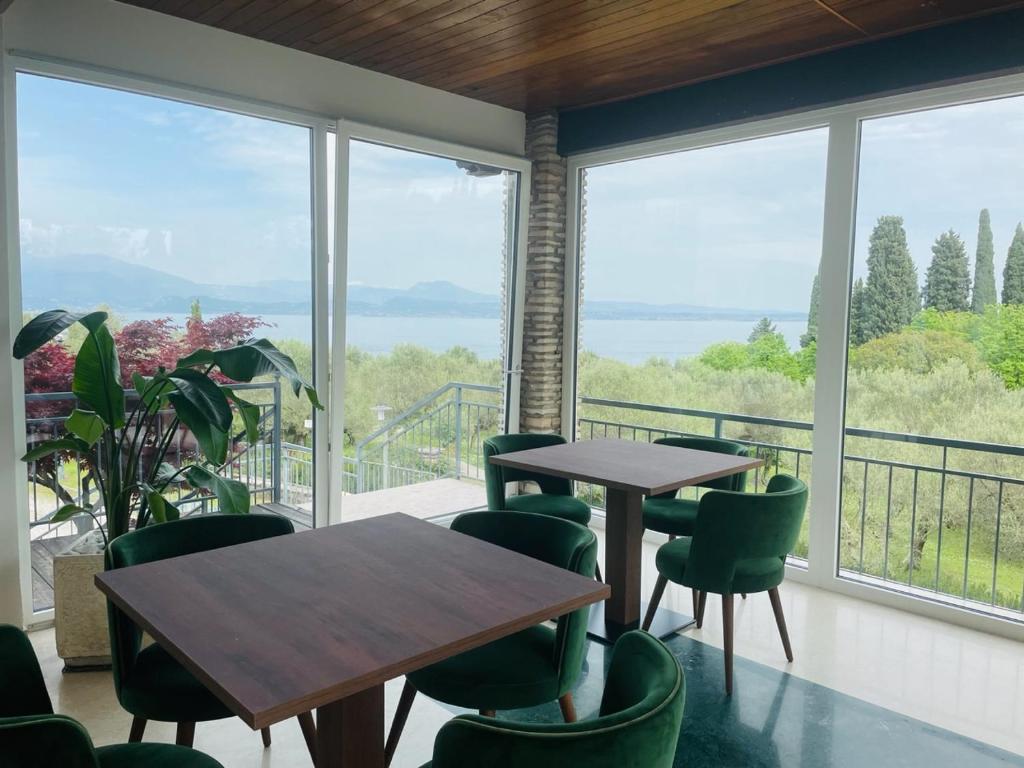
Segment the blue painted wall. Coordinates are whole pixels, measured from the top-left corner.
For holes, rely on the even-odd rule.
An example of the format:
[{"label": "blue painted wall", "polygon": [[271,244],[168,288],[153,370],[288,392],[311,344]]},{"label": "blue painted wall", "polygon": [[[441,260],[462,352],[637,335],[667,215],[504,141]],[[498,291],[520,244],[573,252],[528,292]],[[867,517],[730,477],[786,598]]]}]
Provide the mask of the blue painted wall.
[{"label": "blue painted wall", "polygon": [[764,68],[618,102],[560,113],[559,153],[565,155],[722,125],[919,89],[925,87],[1024,71],[1024,10],[1015,10],[875,41]]}]

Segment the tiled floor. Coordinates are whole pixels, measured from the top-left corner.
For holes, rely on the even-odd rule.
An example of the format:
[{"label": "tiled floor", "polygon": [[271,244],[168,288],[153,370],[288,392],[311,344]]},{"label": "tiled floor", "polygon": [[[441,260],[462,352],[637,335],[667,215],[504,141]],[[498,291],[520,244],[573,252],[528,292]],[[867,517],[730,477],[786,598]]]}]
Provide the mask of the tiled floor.
[{"label": "tiled floor", "polygon": [[[1008,756],[974,751],[953,733],[1024,756],[1024,649],[1017,643],[789,582],[781,590],[797,661],[790,665],[785,662],[768,599],[762,594],[736,604],[737,686],[731,703],[720,690],[720,604],[712,597],[704,630],[692,630],[670,644],[688,670],[688,708],[699,705],[703,719],[692,710],[688,722],[704,725],[691,731],[684,726],[682,754],[687,766],[730,765],[740,752],[718,753],[718,762],[706,760],[715,744],[726,745],[747,727],[757,730],[758,753],[770,756],[756,765],[847,766],[941,766],[939,759],[960,755],[960,767],[1017,763]],[[108,673],[62,674],[54,652],[52,629],[32,633],[58,711],[80,718],[100,744],[126,740],[130,719],[118,707]],[[237,720],[198,725],[195,745],[217,758],[228,768],[289,768],[310,765],[304,744],[294,721],[273,727],[274,746],[264,752],[259,737]],[[398,768],[418,766],[428,759],[435,731],[453,713],[421,696],[416,701],[394,764]],[[591,649],[590,672],[580,693],[581,715],[596,707],[604,652],[598,647]],[[867,749],[885,738],[917,746],[912,754],[878,753]],[[665,606],[688,612],[689,591],[669,586]],[[173,741],[173,725],[152,724],[146,738]],[[653,586],[653,545],[646,552],[644,590]],[[720,737],[707,729],[709,711],[720,714]],[[388,717],[398,698],[399,681],[388,686]],[[554,709],[521,714],[544,719],[558,716]],[[825,737],[836,760],[822,763]],[[764,742],[766,722],[777,739]],[[971,759],[978,754],[991,759],[987,764]]]}]

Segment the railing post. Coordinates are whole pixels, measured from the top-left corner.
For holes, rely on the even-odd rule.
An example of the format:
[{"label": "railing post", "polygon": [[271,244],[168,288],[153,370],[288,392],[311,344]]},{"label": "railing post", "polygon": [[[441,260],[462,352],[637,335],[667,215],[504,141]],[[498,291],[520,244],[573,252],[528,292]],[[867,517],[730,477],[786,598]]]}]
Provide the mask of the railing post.
[{"label": "railing post", "polygon": [[273,487],[272,498],[275,503],[281,503],[281,486],[282,474],[281,470],[282,460],[281,432],[282,424],[282,416],[281,412],[282,404],[280,379],[276,376],[273,389],[274,401],[273,430],[272,443],[272,471]]},{"label": "railing post", "polygon": [[363,450],[361,445],[356,445],[355,462],[355,474],[356,486],[355,490],[356,494],[362,493],[364,489],[364,467],[362,459],[363,457]]},{"label": "railing post", "polygon": [[456,413],[455,436],[455,478],[459,479],[461,475],[462,447],[462,389],[461,384],[457,384],[455,388],[455,409]]},{"label": "railing post", "polygon": [[723,425],[721,417],[716,417],[714,421],[714,438],[722,438],[722,429]]}]

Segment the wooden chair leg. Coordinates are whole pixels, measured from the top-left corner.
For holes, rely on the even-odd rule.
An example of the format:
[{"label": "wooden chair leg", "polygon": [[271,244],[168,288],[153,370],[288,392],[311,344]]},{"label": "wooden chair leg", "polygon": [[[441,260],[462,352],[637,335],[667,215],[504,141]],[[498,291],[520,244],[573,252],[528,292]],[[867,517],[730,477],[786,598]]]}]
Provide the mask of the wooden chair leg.
[{"label": "wooden chair leg", "polygon": [[131,725],[129,738],[129,742],[141,742],[147,725],[147,719],[138,716],[134,716]]},{"label": "wooden chair leg", "polygon": [[698,613],[699,605],[699,591],[695,589],[691,589],[692,603],[692,614],[695,619]]},{"label": "wooden chair leg", "polygon": [[700,591],[699,596],[698,607],[696,617],[697,622],[696,625],[698,629],[701,629],[703,625],[704,615],[706,606],[707,596],[707,591]]},{"label": "wooden chair leg", "polygon": [[496,717],[496,711],[492,709],[480,709],[479,714],[484,717],[488,717],[492,718]]},{"label": "wooden chair leg", "polygon": [[741,596],[743,600],[746,600],[747,598],[747,594],[745,593],[741,593]]},{"label": "wooden chair leg", "polygon": [[597,562],[595,565],[595,577],[597,581],[602,582],[604,581],[602,575],[600,566]]},{"label": "wooden chair leg", "polygon": [[769,590],[769,594],[778,629],[783,645],[788,662],[792,662],[794,658],[778,589],[777,587]]},{"label": "wooden chair leg", "polygon": [[297,716],[301,730],[311,758],[315,767],[316,761],[316,726],[312,712],[307,712]]},{"label": "wooden chair leg", "polygon": [[576,723],[577,717],[574,704],[574,700],[571,692],[568,692],[558,699],[564,722],[567,723]]},{"label": "wooden chair leg", "polygon": [[271,745],[271,736],[270,727],[266,727],[261,729],[261,735],[264,748],[269,748]]},{"label": "wooden chair leg", "polygon": [[727,695],[731,695],[733,686],[733,647],[734,625],[733,595],[722,595],[723,628],[725,675],[725,685]]},{"label": "wooden chair leg", "polygon": [[177,725],[175,743],[180,746],[191,747],[193,746],[196,722],[179,722]]},{"label": "wooden chair leg", "polygon": [[385,766],[389,766],[393,758],[417,692],[410,682],[406,679],[387,739],[385,750]]},{"label": "wooden chair leg", "polygon": [[642,629],[648,631],[656,613],[667,584],[667,578],[659,573],[648,607],[648,609],[642,623]]}]

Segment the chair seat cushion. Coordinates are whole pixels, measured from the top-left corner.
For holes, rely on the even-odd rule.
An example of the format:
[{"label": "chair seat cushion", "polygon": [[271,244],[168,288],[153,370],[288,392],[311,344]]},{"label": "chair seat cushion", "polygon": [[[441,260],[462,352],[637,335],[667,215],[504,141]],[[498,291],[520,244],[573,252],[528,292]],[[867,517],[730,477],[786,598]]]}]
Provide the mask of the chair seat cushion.
[{"label": "chair seat cushion", "polygon": [[514,511],[527,512],[565,519],[587,526],[591,517],[591,509],[587,503],[573,496],[538,493],[506,497],[505,508]]},{"label": "chair seat cushion", "polygon": [[[732,584],[732,593],[757,593],[777,587],[783,581],[785,567],[783,558],[772,557],[746,560],[741,560],[737,564]],[[701,590],[701,585],[692,583],[686,577],[686,568],[690,554],[691,538],[679,538],[660,547],[656,557],[656,565],[658,572],[673,582]]]},{"label": "chair seat cushion", "polygon": [[232,713],[205,686],[155,642],[139,652],[135,665],[124,682],[120,694],[122,706],[131,713],[152,720],[174,722],[199,722],[231,717]]},{"label": "chair seat cushion", "polygon": [[696,525],[699,502],[695,499],[657,498],[648,498],[643,503],[643,522],[646,529],[676,536],[692,536]]},{"label": "chair seat cushion", "polygon": [[96,750],[100,768],[222,768],[220,763],[201,752],[188,748],[165,744],[149,743],[135,743],[101,747]]},{"label": "chair seat cushion", "polygon": [[505,710],[539,705],[557,699],[561,694],[554,656],[555,631],[548,626],[540,625],[458,655],[408,675],[408,680],[419,692],[446,704],[473,709]]}]

